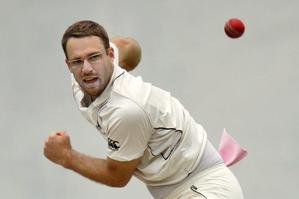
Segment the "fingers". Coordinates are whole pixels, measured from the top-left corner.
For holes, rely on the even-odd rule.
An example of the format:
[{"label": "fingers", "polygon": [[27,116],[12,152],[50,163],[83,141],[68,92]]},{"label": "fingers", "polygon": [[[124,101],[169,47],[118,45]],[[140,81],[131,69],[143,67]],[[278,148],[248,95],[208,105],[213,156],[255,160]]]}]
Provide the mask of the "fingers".
[{"label": "fingers", "polygon": [[56,135],[60,136],[67,135],[67,133],[63,130],[56,130],[58,131],[53,131],[49,134],[52,135]]},{"label": "fingers", "polygon": [[61,130],[57,131],[54,131],[49,134],[48,139],[57,137],[58,136],[65,137],[69,137],[67,133],[65,131]]},{"label": "fingers", "polygon": [[65,135],[66,134],[62,131],[60,132],[56,132],[56,135],[61,136]]},{"label": "fingers", "polygon": [[46,140],[45,139],[43,151],[44,156],[55,163],[62,165],[64,165],[66,161],[66,158],[71,150],[72,149],[69,136],[68,135],[65,131],[55,131],[51,132]]},{"label": "fingers", "polygon": [[44,150],[48,148],[56,148],[58,145],[60,149],[60,146],[70,146],[70,138],[68,134],[64,131],[60,130],[61,131],[55,131],[51,132],[47,138],[44,143]]}]

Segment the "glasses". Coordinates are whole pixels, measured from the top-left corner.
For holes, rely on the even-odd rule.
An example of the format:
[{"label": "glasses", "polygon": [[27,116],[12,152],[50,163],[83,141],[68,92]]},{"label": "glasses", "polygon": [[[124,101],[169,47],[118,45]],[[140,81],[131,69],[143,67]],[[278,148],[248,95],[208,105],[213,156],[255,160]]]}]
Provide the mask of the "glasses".
[{"label": "glasses", "polygon": [[68,62],[71,67],[75,68],[79,68],[83,67],[85,59],[90,65],[93,65],[99,63],[101,59],[103,54],[101,53],[95,53],[97,54],[93,54],[84,59],[77,59],[69,60]]}]

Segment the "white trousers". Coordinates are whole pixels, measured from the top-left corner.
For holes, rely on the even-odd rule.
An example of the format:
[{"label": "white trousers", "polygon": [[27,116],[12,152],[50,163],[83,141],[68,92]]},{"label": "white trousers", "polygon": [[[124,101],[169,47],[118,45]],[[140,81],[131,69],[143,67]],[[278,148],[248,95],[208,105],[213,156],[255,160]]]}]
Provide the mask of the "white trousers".
[{"label": "white trousers", "polygon": [[220,164],[205,170],[199,173],[191,178],[183,184],[170,193],[165,199],[243,199],[244,197],[239,183],[232,172],[224,164]]}]

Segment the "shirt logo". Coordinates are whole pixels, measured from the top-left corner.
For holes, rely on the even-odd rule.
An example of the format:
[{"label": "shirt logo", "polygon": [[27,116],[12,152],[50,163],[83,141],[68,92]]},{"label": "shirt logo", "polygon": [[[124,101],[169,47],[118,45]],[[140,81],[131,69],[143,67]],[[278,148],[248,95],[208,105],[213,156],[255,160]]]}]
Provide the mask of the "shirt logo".
[{"label": "shirt logo", "polygon": [[115,141],[109,138],[108,139],[108,145],[109,149],[113,150],[114,151],[118,151],[119,147],[120,149],[119,142],[117,141]]}]

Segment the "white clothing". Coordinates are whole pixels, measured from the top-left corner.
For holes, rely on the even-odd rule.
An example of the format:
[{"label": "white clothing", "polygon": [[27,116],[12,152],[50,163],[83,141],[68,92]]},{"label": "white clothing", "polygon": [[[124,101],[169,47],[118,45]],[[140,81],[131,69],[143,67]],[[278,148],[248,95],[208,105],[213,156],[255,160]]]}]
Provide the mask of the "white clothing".
[{"label": "white clothing", "polygon": [[231,171],[223,164],[218,164],[201,172],[194,176],[179,187],[177,188],[170,194],[163,199],[242,199],[244,198],[242,190],[239,183]]},{"label": "white clothing", "polygon": [[87,120],[99,130],[108,142],[108,157],[120,161],[127,161],[136,159],[142,156],[141,162],[134,175],[149,185],[153,186],[173,184],[181,181],[198,165],[207,142],[207,136],[205,131],[201,125],[197,124],[177,99],[173,98],[170,93],[160,89],[142,81],[141,77],[135,77],[128,73],[120,67],[115,65],[112,77],[106,88],[100,96],[87,107],[83,105],[86,104],[84,95],[81,89],[73,77],[73,92],[76,103],[80,111]]},{"label": "white clothing", "polygon": [[[237,181],[228,168],[224,166],[222,160],[217,152],[214,148],[207,140],[207,136],[205,131],[201,125],[197,124],[176,98],[173,98],[170,93],[160,89],[142,81],[141,77],[134,77],[118,66],[118,50],[114,44],[110,43],[115,55],[113,75],[105,90],[96,100],[92,102],[89,96],[85,95],[72,75],[72,87],[74,98],[79,109],[85,118],[101,132],[103,136],[108,142],[107,156],[118,161],[127,161],[142,157],[141,162],[134,175],[147,184],[150,191],[155,198],[164,198],[167,194],[170,199],[191,197],[206,196],[214,198],[210,193],[221,193],[223,187],[228,189],[222,193],[231,199],[243,199],[242,192]],[[220,181],[224,175],[226,182]],[[215,184],[207,183],[212,179]],[[233,192],[237,193],[237,197],[233,197]],[[220,199],[226,199],[221,194]],[[201,191],[199,194],[195,191]]]},{"label": "white clothing", "polygon": [[147,186],[148,189],[152,196],[156,199],[160,199],[164,198],[174,191],[175,190],[187,183],[191,181],[192,183],[193,181],[194,176],[196,176],[200,174],[198,173],[204,172],[208,169],[224,163],[220,156],[216,150],[208,140],[204,151],[200,161],[196,168],[183,180],[178,183],[172,185],[156,186]]}]

